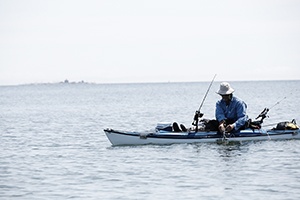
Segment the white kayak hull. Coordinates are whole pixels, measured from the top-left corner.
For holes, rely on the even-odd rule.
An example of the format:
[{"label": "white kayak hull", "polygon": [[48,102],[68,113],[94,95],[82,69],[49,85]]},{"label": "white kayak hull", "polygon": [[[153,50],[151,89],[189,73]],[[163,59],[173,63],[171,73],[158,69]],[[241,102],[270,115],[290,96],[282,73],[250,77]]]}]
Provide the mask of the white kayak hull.
[{"label": "white kayak hull", "polygon": [[189,143],[203,143],[201,142],[209,143],[224,142],[222,141],[231,142],[251,141],[274,140],[300,139],[299,129],[295,130],[256,130],[248,129],[241,131],[237,134],[232,135],[224,137],[216,132],[199,132],[195,133],[191,132],[179,132],[179,133],[163,131],[143,132],[130,132],[118,131],[110,129],[105,129],[104,131],[107,137],[113,146],[126,145],[140,145],[153,144],[164,145],[168,144]]}]

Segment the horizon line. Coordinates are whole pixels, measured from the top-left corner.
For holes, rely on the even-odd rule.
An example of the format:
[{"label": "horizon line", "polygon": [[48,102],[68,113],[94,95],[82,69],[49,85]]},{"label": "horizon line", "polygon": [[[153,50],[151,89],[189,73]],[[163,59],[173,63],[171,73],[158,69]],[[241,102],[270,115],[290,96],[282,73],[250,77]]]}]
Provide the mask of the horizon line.
[{"label": "horizon line", "polygon": [[[159,81],[137,82],[139,81],[135,82],[91,82],[80,80],[82,81],[72,81],[64,82],[66,81],[54,82],[35,82],[27,83],[7,84],[0,84],[0,86],[15,86],[34,85],[63,84],[67,85],[78,84],[95,84],[99,85],[112,84],[159,84],[166,83],[164,84],[173,83],[193,83],[208,82],[212,82],[208,80],[203,81],[199,80],[200,81]],[[222,81],[231,82],[259,82],[278,81],[300,81],[300,79],[265,79],[261,80],[217,80],[213,82],[224,82]]]}]

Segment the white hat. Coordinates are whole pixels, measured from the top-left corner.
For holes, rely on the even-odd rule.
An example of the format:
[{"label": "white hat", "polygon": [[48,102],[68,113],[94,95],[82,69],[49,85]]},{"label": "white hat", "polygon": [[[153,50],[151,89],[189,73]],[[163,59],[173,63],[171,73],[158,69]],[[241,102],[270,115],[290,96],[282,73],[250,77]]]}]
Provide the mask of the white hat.
[{"label": "white hat", "polygon": [[220,84],[220,88],[218,92],[216,92],[220,95],[228,95],[233,93],[234,91],[234,90],[230,85],[228,82],[223,82]]}]

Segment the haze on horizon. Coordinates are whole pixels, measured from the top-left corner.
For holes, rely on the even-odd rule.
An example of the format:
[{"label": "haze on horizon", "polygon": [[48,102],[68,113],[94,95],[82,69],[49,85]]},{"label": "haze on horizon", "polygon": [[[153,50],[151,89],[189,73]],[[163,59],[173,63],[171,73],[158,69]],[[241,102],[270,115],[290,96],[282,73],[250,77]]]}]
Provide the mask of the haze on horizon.
[{"label": "haze on horizon", "polygon": [[0,0],[0,85],[22,84],[29,83],[47,83],[60,82],[66,79],[77,82],[81,81],[99,83],[165,82],[177,82],[210,81],[214,74],[218,74],[217,80],[235,81],[240,80],[300,80],[300,1],[294,0],[226,0],[222,1],[192,0],[183,1],[175,0],[154,0],[150,1],[138,0],[121,1],[117,0],[54,0],[50,1],[28,0]]}]

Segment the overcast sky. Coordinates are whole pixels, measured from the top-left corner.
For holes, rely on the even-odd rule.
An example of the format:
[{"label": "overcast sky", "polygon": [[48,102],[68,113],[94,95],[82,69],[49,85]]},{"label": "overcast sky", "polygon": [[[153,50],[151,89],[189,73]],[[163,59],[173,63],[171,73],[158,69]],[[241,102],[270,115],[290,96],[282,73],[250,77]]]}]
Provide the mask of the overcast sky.
[{"label": "overcast sky", "polygon": [[229,81],[240,80],[265,80],[300,79],[300,0],[294,0],[146,0],[4,0],[0,0],[0,85],[32,83],[58,82],[67,79],[71,81],[81,81],[102,83],[137,82],[157,82],[210,81],[214,74],[218,74],[217,79]]}]

